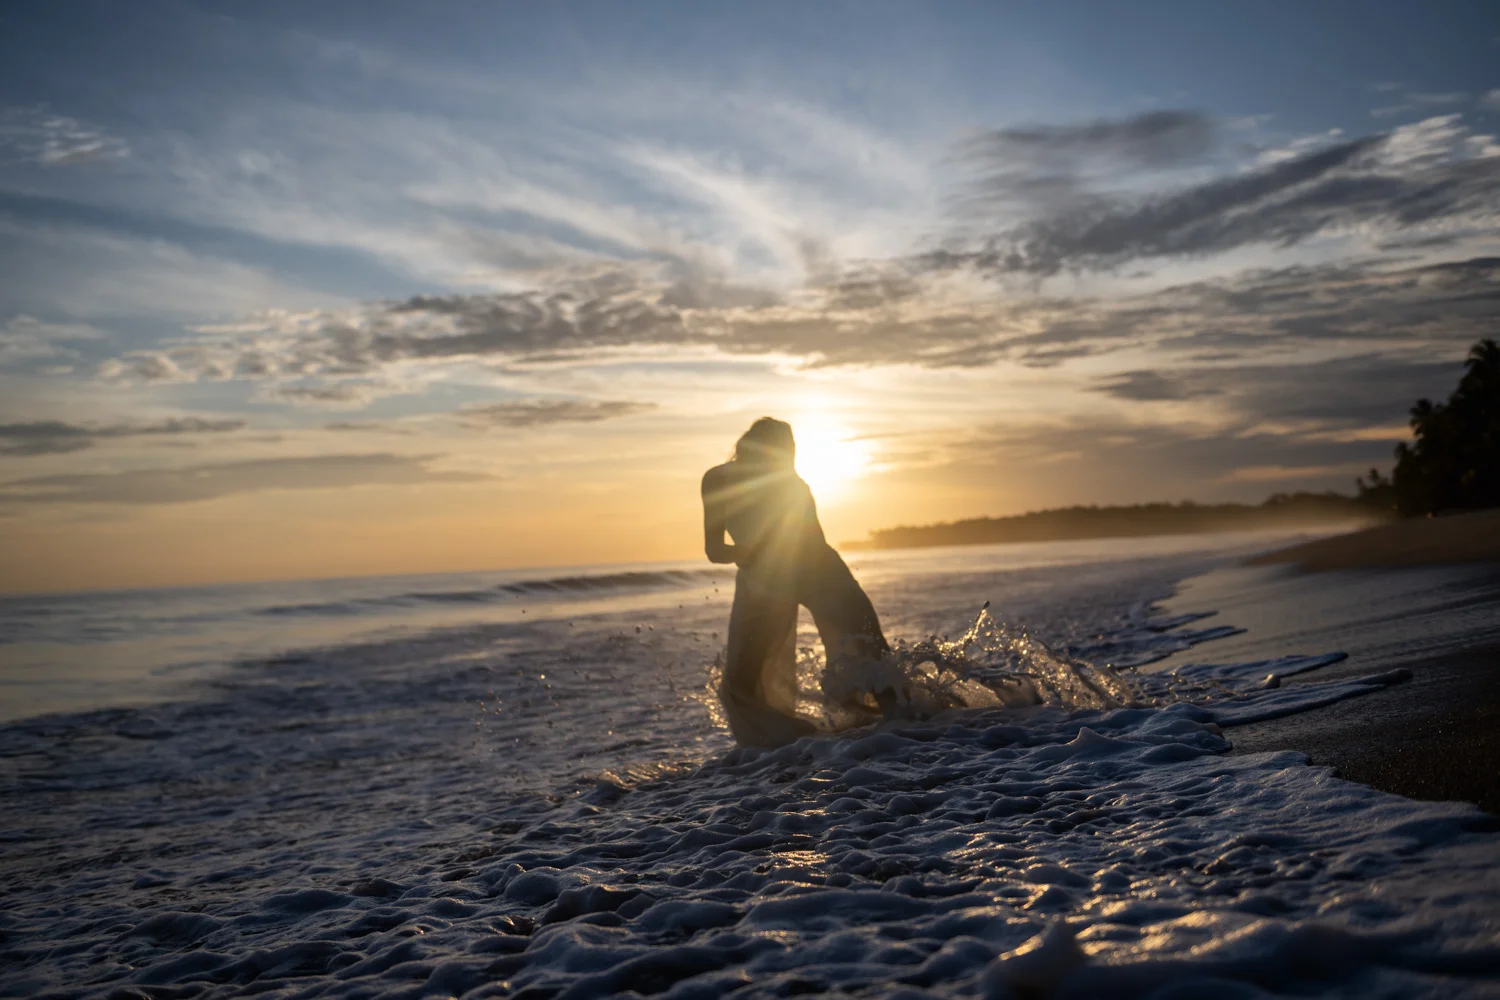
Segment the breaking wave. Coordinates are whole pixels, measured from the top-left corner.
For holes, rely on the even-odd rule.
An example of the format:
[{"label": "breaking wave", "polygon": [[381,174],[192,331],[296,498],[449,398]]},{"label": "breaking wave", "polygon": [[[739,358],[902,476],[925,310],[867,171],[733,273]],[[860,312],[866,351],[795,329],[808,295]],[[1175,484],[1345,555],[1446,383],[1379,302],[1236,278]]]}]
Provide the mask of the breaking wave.
[{"label": "breaking wave", "polygon": [[274,605],[263,609],[258,613],[269,616],[329,616],[371,614],[425,605],[492,604],[525,597],[542,598],[596,596],[612,592],[701,586],[734,579],[733,574],[721,570],[688,570],[638,571],[591,575],[571,575],[498,584],[490,587],[456,590],[414,590],[339,601]]}]

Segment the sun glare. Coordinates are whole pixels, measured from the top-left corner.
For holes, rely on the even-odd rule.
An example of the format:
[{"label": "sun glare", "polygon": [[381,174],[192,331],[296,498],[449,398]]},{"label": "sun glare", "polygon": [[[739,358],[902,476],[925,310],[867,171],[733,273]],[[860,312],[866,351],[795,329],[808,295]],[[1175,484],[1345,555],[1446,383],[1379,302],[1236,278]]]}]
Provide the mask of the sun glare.
[{"label": "sun glare", "polygon": [[843,426],[821,414],[813,414],[794,419],[792,423],[796,444],[796,466],[799,474],[810,486],[817,501],[840,499],[854,481],[867,470],[871,453],[868,442],[857,439]]}]

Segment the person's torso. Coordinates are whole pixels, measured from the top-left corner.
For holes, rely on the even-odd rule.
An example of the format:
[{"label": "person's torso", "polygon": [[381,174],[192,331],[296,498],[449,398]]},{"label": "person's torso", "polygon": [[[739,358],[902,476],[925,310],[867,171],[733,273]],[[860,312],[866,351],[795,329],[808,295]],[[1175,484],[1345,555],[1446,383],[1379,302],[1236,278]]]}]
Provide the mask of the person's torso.
[{"label": "person's torso", "polygon": [[797,558],[809,548],[825,544],[812,495],[806,483],[791,470],[746,465],[738,462],[730,462],[713,469],[706,478],[707,488],[704,501],[718,503],[724,512],[725,526],[735,545],[750,556],[750,561],[759,562],[774,552],[778,561]]}]

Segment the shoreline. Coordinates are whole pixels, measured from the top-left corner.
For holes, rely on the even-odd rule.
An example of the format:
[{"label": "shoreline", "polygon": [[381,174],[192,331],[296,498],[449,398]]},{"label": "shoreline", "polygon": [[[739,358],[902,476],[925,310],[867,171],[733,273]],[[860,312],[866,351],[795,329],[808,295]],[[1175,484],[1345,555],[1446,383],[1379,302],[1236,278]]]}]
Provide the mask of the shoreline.
[{"label": "shoreline", "polygon": [[1145,669],[1155,672],[1193,663],[1253,662],[1293,654],[1348,653],[1347,660],[1282,682],[1288,685],[1321,683],[1406,669],[1410,681],[1306,712],[1225,729],[1234,755],[1290,750],[1306,753],[1314,765],[1330,765],[1339,777],[1413,799],[1469,801],[1500,817],[1500,563],[1381,565],[1372,561],[1337,569],[1320,559],[1318,572],[1304,571],[1290,555],[1324,544],[1315,542],[1255,559],[1183,581],[1176,595],[1160,603],[1167,614],[1214,611],[1213,623],[1244,628],[1243,633],[1180,652]]},{"label": "shoreline", "polygon": [[1429,518],[1420,518],[1391,522],[1308,542],[1256,556],[1246,561],[1247,566],[1292,563],[1305,572],[1375,568],[1426,567],[1491,562],[1500,563],[1500,508]]}]

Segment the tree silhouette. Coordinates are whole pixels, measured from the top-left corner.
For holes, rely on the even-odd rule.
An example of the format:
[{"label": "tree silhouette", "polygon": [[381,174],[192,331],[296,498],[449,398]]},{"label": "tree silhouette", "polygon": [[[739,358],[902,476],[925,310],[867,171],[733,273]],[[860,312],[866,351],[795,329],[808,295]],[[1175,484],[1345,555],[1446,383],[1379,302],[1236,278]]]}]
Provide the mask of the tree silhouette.
[{"label": "tree silhouette", "polygon": [[1357,493],[1356,499],[1360,503],[1389,517],[1396,512],[1396,496],[1394,484],[1390,478],[1385,476],[1377,468],[1370,468],[1368,479],[1358,476],[1355,481]]},{"label": "tree silhouette", "polygon": [[1484,339],[1471,347],[1460,382],[1445,404],[1421,399],[1410,410],[1415,442],[1398,444],[1395,453],[1397,461],[1391,480],[1385,480],[1373,469],[1369,483],[1357,479],[1361,497],[1375,500],[1388,490],[1394,494],[1394,506],[1400,516],[1424,516],[1446,511],[1500,506],[1500,346],[1492,339]]}]

